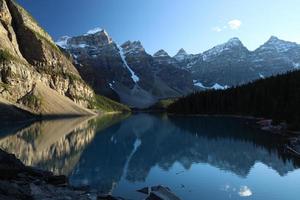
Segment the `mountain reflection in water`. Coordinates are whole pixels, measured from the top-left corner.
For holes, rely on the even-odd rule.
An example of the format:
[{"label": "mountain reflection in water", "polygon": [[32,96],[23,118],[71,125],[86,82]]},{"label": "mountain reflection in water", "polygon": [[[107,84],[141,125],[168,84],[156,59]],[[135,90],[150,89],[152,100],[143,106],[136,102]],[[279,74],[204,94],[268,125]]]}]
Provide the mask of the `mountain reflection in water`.
[{"label": "mountain reflection in water", "polygon": [[[83,118],[42,122],[36,123],[0,140],[0,147],[9,152],[16,154],[24,163],[61,174],[69,175],[71,183],[77,186],[88,185],[102,192],[112,193],[134,199],[139,197],[134,191],[150,184],[169,184],[168,186],[182,197],[189,196],[185,199],[197,199],[191,188],[202,184],[207,192],[202,191],[201,195],[210,198],[209,190],[215,193],[216,197],[210,199],[219,199],[216,190],[220,193],[234,193],[239,198],[256,194],[246,185],[231,185],[244,180],[251,182],[249,177],[255,169],[263,170],[267,172],[276,171],[277,178],[283,178],[294,171],[298,171],[299,161],[294,158],[286,156],[283,152],[284,139],[255,129],[248,125],[249,121],[240,119],[216,117],[170,117],[163,115],[138,114],[130,116],[109,116],[93,119]],[[255,179],[252,184],[263,178],[268,179],[268,174],[255,175]],[[225,183],[215,188],[209,185],[213,181]],[[211,177],[216,180],[197,180],[207,176]],[[190,189],[182,190],[190,184]],[[297,191],[288,191],[291,195]],[[266,193],[264,198],[270,198]]]}]

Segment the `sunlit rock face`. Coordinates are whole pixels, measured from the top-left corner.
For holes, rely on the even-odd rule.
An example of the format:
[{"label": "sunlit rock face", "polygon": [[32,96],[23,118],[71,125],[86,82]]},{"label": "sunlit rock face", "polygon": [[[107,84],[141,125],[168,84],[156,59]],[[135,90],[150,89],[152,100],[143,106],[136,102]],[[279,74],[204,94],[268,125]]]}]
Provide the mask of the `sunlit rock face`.
[{"label": "sunlit rock face", "polygon": [[[0,0],[0,52],[1,56],[0,63],[0,97],[13,104],[17,104],[26,110],[41,114],[46,114],[44,110],[40,108],[42,103],[29,105],[19,101],[26,96],[30,96],[36,84],[41,82],[48,90],[53,90],[67,99],[70,99],[80,106],[89,107],[89,101],[94,98],[94,93],[90,87],[82,80],[77,70],[72,63],[55,44],[52,39],[38,24],[31,16],[31,15],[14,1],[10,0]],[[50,111],[47,114],[57,114]]]}]

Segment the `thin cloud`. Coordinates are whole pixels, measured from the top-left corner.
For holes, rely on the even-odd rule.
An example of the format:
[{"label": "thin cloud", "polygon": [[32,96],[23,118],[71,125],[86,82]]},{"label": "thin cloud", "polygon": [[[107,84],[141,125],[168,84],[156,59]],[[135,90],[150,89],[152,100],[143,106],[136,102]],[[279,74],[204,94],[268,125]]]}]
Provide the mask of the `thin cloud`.
[{"label": "thin cloud", "polygon": [[227,30],[236,30],[241,29],[239,28],[243,25],[242,24],[241,20],[236,19],[232,19],[234,20],[229,21],[226,25],[218,26],[213,27],[212,30],[214,32],[219,32],[217,33]]},{"label": "thin cloud", "polygon": [[217,26],[215,27],[214,28],[213,26],[212,31],[217,32],[221,32],[222,30],[223,29]]},{"label": "thin cloud", "polygon": [[236,19],[229,21],[228,24],[229,28],[233,30],[237,30],[241,27],[242,23],[240,20]]}]

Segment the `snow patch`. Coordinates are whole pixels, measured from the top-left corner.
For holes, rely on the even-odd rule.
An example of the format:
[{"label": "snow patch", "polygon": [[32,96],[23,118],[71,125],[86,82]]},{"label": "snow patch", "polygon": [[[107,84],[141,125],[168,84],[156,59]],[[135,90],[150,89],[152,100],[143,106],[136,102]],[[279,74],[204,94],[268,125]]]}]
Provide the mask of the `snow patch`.
[{"label": "snow patch", "polygon": [[62,48],[67,48],[68,44],[68,40],[71,38],[68,36],[64,36],[60,38],[56,43],[56,44]]},{"label": "snow patch", "polygon": [[224,90],[229,88],[230,87],[226,85],[224,86],[221,85],[217,83],[215,84],[211,87],[211,88],[215,90]]},{"label": "snow patch", "polygon": [[282,40],[281,40],[276,37],[272,36],[269,40],[265,45],[263,45],[261,49],[267,49],[267,50],[271,48],[272,49],[274,49],[275,48],[277,52],[282,53],[286,52],[293,48],[297,48],[298,46],[299,45],[293,42],[289,42]]},{"label": "snow patch", "polygon": [[120,55],[125,66],[129,71],[131,73],[131,77],[132,79],[135,83],[139,82],[140,79],[139,78],[135,73],[129,66],[125,58],[126,58],[126,57],[122,48],[120,47],[118,47],[120,54]]},{"label": "snow patch", "polygon": [[224,52],[229,51],[233,48],[238,46],[242,46],[242,45],[241,41],[237,38],[232,38],[227,42],[223,44],[219,45],[218,45],[207,51],[203,53],[203,61],[211,60],[213,58],[223,53]]},{"label": "snow patch", "polygon": [[300,63],[293,63],[294,70],[295,69],[299,69],[300,67]]},{"label": "snow patch", "polygon": [[266,77],[262,74],[260,73],[259,73],[259,77],[263,79]]},{"label": "snow patch", "polygon": [[197,82],[193,84],[195,85],[194,86],[200,87],[205,89],[209,89],[211,88],[204,86],[201,82]]},{"label": "snow patch", "polygon": [[86,35],[84,36],[93,34],[103,31],[103,29],[98,27],[95,28],[90,30],[85,34],[83,35]]},{"label": "snow patch", "polygon": [[85,48],[89,47],[89,45],[82,43],[83,44],[78,44],[74,45],[76,44],[68,45],[67,49],[68,48],[75,48],[73,49]]},{"label": "snow patch", "polygon": [[216,83],[211,87],[207,87],[205,86],[200,82],[196,80],[193,80],[194,84],[194,86],[200,87],[204,89],[209,89],[220,90],[224,90],[229,88],[229,86],[225,85],[226,86],[219,85],[221,84]]}]

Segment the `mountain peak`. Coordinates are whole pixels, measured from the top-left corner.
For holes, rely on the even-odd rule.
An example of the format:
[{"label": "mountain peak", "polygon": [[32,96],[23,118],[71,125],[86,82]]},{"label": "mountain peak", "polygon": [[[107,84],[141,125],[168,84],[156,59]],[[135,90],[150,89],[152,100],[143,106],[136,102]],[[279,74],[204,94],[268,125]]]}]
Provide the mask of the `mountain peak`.
[{"label": "mountain peak", "polygon": [[203,60],[207,61],[213,59],[218,56],[225,53],[231,52],[238,52],[241,54],[242,54],[248,51],[247,49],[242,43],[239,38],[235,37],[230,39],[225,43],[220,45],[218,45],[207,51],[203,53]]},{"label": "mountain peak", "polygon": [[83,36],[89,36],[98,37],[103,41],[107,42],[109,44],[113,42],[111,37],[109,35],[106,30],[98,28],[94,28],[96,29],[93,29],[87,32],[88,33]]},{"label": "mountain peak", "polygon": [[178,52],[177,54],[183,54],[187,55],[187,53],[182,47]]},{"label": "mountain peak", "polygon": [[79,48],[86,48],[93,47],[93,48],[102,46],[109,45],[114,42],[113,41],[112,39],[109,35],[104,29],[99,28],[95,28],[90,30],[85,34],[78,36],[73,37],[65,36],[62,37],[55,43],[59,46],[65,49],[74,48],[78,49]]},{"label": "mountain peak", "polygon": [[279,38],[275,36],[271,36],[269,40],[270,41],[275,41],[279,40]]},{"label": "mountain peak", "polygon": [[279,43],[293,43],[291,42],[290,42],[282,40],[275,36],[271,36],[267,42],[264,44],[274,44],[275,45]]},{"label": "mountain peak", "polygon": [[268,50],[266,51],[273,50],[274,50],[280,53],[286,52],[291,49],[300,46],[297,43],[285,41],[278,38],[279,37],[271,36],[269,40],[264,44],[260,47],[259,46],[258,51],[263,51]]},{"label": "mountain peak", "polygon": [[86,32],[88,33],[84,34],[85,35],[90,35],[95,34],[101,32],[103,32],[107,34],[108,35],[106,31],[103,29],[99,27],[95,27],[97,28],[92,29]]},{"label": "mountain peak", "polygon": [[234,37],[230,39],[229,39],[227,43],[228,44],[232,44],[237,46],[242,45],[243,45],[239,38],[238,37]]},{"label": "mountain peak", "polygon": [[186,51],[185,51],[182,47],[174,57],[177,61],[183,61],[188,55]]},{"label": "mountain peak", "polygon": [[137,54],[143,52],[145,52],[145,50],[140,41],[128,41],[121,45],[121,46],[125,54]]},{"label": "mountain peak", "polygon": [[162,49],[158,51],[152,56],[157,57],[169,57],[169,54],[164,50]]}]

